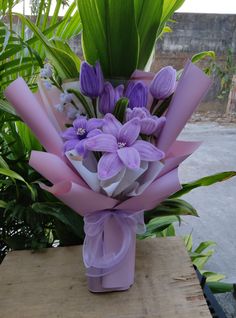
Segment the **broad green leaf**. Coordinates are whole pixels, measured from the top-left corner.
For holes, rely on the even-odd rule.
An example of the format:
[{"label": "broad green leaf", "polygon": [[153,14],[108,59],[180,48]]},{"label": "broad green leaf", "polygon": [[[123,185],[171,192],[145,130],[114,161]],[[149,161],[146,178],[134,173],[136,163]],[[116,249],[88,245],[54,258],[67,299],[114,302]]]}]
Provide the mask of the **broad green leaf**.
[{"label": "broad green leaf", "polygon": [[144,69],[152,53],[156,40],[158,30],[161,22],[163,6],[164,0],[155,0],[157,1],[149,0],[135,0],[136,12],[136,16],[138,31],[140,42],[138,68]]},{"label": "broad green leaf", "polygon": [[158,217],[154,218],[147,223],[149,224],[146,224],[146,232],[143,234],[138,236],[139,239],[143,239],[149,237],[156,236],[157,233],[162,231],[170,226],[172,223],[181,221],[180,220],[180,218],[172,215],[173,216],[168,216]]},{"label": "broad green leaf", "polygon": [[62,41],[63,40],[56,38],[54,38],[49,42],[53,44],[53,46],[67,53],[73,60],[76,66],[78,74],[80,71],[80,61],[79,57],[75,54],[67,43]]},{"label": "broad green leaf", "polygon": [[35,212],[43,214],[50,215],[56,218],[61,222],[70,227],[71,229],[77,236],[82,237],[83,235],[83,219],[80,215],[73,211],[69,208],[60,203],[46,202],[42,203],[33,203],[32,208]]},{"label": "broad green leaf", "polygon": [[206,51],[198,53],[193,56],[192,57],[191,59],[192,63],[196,63],[201,60],[206,59],[204,58],[209,57],[214,60],[216,56],[214,51]]},{"label": "broad green leaf", "polygon": [[201,270],[200,272],[202,272],[200,273],[206,277],[206,281],[207,283],[210,282],[217,282],[225,278],[225,275],[209,271],[205,270]]},{"label": "broad green leaf", "polygon": [[4,168],[0,168],[0,174],[4,175],[13,179],[14,179],[24,182],[30,191],[31,193],[32,199],[35,199],[35,192],[33,188],[26,182],[24,178],[14,171],[13,171],[9,169]]},{"label": "broad green leaf", "polygon": [[204,254],[194,255],[196,256],[192,255],[191,254],[191,258],[194,265],[200,270],[202,270],[209,259],[214,253],[214,250],[210,250],[208,251]]},{"label": "broad green leaf", "polygon": [[187,215],[198,216],[197,212],[190,204],[183,200],[177,199],[167,199],[159,204],[157,207],[151,210],[145,212],[145,220],[147,221],[157,216],[181,215]]},{"label": "broad green leaf", "polygon": [[124,77],[126,78],[130,76],[137,66],[139,51],[139,41],[135,17],[134,0],[106,0],[102,1],[92,0],[77,0],[80,15],[83,28],[82,41],[84,54],[85,58],[90,64],[94,65],[96,61],[100,61],[105,77],[109,78]]},{"label": "broad green leaf", "polygon": [[215,246],[217,244],[213,241],[204,241],[206,242],[201,242],[198,247],[193,251],[196,253],[201,253],[206,249],[211,246]]},{"label": "broad green leaf", "polygon": [[183,184],[182,187],[182,189],[177,192],[173,195],[172,194],[171,198],[176,198],[188,193],[189,192],[196,188],[203,186],[209,186],[218,182],[226,181],[227,180],[235,176],[236,176],[236,171],[226,171],[228,172],[223,172],[215,174],[210,176],[204,177],[193,182],[187,184]]},{"label": "broad green leaf", "polygon": [[8,203],[2,200],[0,200],[0,208],[6,208],[7,204]]},{"label": "broad green leaf", "polygon": [[210,288],[213,293],[217,293],[234,292],[232,291],[236,290],[236,286],[235,284],[220,282],[208,282],[207,284],[209,288]]}]

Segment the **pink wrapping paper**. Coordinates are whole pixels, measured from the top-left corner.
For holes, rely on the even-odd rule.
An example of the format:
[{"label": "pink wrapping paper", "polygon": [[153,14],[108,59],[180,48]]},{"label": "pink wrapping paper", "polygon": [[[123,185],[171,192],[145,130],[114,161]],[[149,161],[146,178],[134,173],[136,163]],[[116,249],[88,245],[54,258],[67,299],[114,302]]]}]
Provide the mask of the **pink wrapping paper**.
[{"label": "pink wrapping paper", "polygon": [[52,124],[46,114],[46,113],[34,95],[30,90],[25,82],[22,78],[18,78],[18,79],[11,83],[5,91],[5,95],[9,102],[12,104],[16,111],[27,125],[29,126],[43,146],[47,151],[55,154],[62,158],[63,154],[63,144],[62,140],[57,131]]},{"label": "pink wrapping paper", "polygon": [[165,152],[167,152],[178,136],[202,99],[205,95],[209,88],[211,84],[211,79],[206,75],[197,67],[189,61],[186,65],[184,69],[183,73],[179,81],[166,115],[166,123],[163,129],[157,144],[157,147]]}]

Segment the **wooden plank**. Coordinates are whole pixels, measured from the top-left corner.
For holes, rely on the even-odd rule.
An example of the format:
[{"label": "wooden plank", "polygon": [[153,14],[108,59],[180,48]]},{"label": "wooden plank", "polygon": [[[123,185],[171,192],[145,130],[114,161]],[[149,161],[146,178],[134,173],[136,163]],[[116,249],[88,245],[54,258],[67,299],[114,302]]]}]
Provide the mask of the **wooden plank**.
[{"label": "wooden plank", "polygon": [[28,251],[16,251],[9,253],[0,267],[0,318],[37,318],[41,317],[58,318],[147,318],[197,318],[202,317],[207,318],[211,317],[193,268],[181,239],[175,238],[162,238],[139,241],[137,245],[136,272],[136,278],[135,283],[129,291],[101,294],[92,294],[87,289],[87,284],[81,255],[82,251],[81,246],[47,249],[43,252],[35,253]]}]

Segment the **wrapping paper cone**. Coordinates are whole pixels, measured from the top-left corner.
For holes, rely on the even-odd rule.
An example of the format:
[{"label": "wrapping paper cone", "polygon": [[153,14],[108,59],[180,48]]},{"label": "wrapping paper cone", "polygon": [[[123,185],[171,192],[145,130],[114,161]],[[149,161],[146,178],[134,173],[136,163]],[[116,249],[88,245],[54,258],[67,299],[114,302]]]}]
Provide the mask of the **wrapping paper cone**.
[{"label": "wrapping paper cone", "polygon": [[206,75],[200,69],[190,62],[188,62],[185,67],[182,75],[179,81],[166,115],[166,123],[158,140],[157,147],[165,152],[167,152],[171,146],[175,141],[196,108],[208,90],[211,83],[211,79]]},{"label": "wrapping paper cone", "polygon": [[19,78],[12,83],[11,83],[5,91],[5,95],[8,100],[14,107],[16,111],[27,125],[29,126],[37,138],[43,146],[47,151],[55,154],[62,158],[63,155],[63,144],[62,140],[57,131],[52,124],[49,119],[46,113],[39,103],[37,99],[34,95],[30,90],[25,82],[22,78]]}]

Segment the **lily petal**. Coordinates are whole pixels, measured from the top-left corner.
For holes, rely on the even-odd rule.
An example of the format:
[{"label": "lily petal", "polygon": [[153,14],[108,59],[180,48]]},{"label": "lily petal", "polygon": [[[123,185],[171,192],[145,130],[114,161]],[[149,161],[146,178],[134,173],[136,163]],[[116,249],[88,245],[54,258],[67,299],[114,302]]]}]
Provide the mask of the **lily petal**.
[{"label": "lily petal", "polygon": [[156,120],[151,118],[150,116],[149,118],[145,118],[141,120],[141,132],[146,135],[151,135],[156,131],[157,127],[158,124]]},{"label": "lily petal", "polygon": [[127,146],[131,146],[137,139],[139,135],[140,131],[140,120],[137,118],[133,118],[133,119],[124,124],[120,130],[118,138],[119,143],[120,142],[124,142]]},{"label": "lily petal", "polygon": [[75,148],[79,141],[78,139],[73,139],[66,141],[64,144],[64,152],[74,149],[75,149]]},{"label": "lily petal", "polygon": [[104,154],[101,158],[98,163],[98,177],[100,180],[104,180],[112,178],[114,176],[121,171],[121,170],[124,166],[117,154],[117,152],[113,152],[115,153],[110,153]]},{"label": "lily petal", "polygon": [[109,134],[104,134],[102,133],[90,138],[87,138],[86,141],[85,145],[86,149],[94,151],[109,152],[114,152],[116,151],[118,147],[116,138],[113,136]]},{"label": "lily petal", "polygon": [[104,133],[111,134],[116,137],[118,137],[119,131],[121,129],[122,125],[115,117],[115,116],[110,113],[106,114],[103,120],[104,120],[104,122],[103,129]]},{"label": "lily petal", "polygon": [[85,116],[79,116],[73,123],[73,125],[76,131],[78,128],[82,128],[86,130],[87,124],[87,120]]},{"label": "lily petal", "polygon": [[139,153],[135,148],[131,147],[126,147],[119,149],[117,152],[120,159],[126,167],[131,168],[129,169],[135,170],[139,168],[140,166],[140,157]]},{"label": "lily petal", "polygon": [[61,133],[61,137],[65,139],[66,140],[77,139],[78,142],[78,137],[76,133],[76,130],[72,127],[69,128],[65,130],[65,131]]},{"label": "lily petal", "polygon": [[99,128],[101,128],[103,124],[103,119],[91,118],[93,119],[89,119],[87,123],[87,127],[86,127],[87,132],[91,132],[89,131]]},{"label": "lily petal", "polygon": [[103,133],[102,132],[100,129],[93,129],[95,130],[91,130],[87,135],[87,138],[90,138],[96,136]]},{"label": "lily petal", "polygon": [[150,143],[145,141],[139,140],[138,140],[131,146],[137,150],[140,156],[141,160],[146,161],[158,161],[164,158],[165,154],[160,150],[156,147]]},{"label": "lily petal", "polygon": [[86,155],[87,149],[86,150],[85,145],[86,139],[82,139],[84,140],[79,141],[76,146],[75,149],[76,151],[79,155],[84,157]]}]

